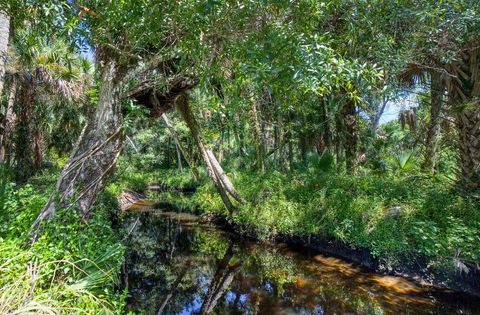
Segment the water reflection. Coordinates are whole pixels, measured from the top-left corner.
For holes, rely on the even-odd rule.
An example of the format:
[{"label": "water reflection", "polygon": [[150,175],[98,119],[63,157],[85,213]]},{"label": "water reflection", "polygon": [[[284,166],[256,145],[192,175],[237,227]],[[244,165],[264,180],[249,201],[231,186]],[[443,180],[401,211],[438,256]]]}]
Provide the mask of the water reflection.
[{"label": "water reflection", "polygon": [[195,216],[155,210],[147,212],[133,212],[126,215],[124,225],[128,249],[123,280],[124,284],[129,290],[128,311],[149,314],[374,314],[479,314],[480,305],[478,301],[455,294],[429,290],[402,278],[381,276],[365,272],[343,260],[304,250],[293,250],[285,245],[258,244],[239,240],[236,236],[198,222]]}]

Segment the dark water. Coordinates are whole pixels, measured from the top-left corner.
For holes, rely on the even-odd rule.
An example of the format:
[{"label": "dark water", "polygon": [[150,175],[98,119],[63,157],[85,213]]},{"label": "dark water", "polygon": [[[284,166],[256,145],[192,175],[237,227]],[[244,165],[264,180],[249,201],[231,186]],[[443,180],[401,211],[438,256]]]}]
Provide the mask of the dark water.
[{"label": "dark water", "polygon": [[220,314],[480,314],[480,301],[454,293],[428,289],[404,279],[365,272],[345,261],[306,250],[295,250],[285,245],[268,245],[240,240],[237,236],[199,222],[195,216],[157,210],[147,212],[133,211],[126,215],[123,224],[125,232],[128,236],[126,240],[128,246],[123,281],[129,292],[127,311],[146,314],[201,314],[205,313]]}]

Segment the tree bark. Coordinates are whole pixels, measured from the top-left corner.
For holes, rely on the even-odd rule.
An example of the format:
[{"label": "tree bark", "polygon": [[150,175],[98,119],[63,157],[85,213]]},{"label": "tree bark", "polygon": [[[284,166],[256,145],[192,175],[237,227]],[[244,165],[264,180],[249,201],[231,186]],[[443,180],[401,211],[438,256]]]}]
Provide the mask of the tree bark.
[{"label": "tree bark", "polygon": [[278,160],[280,169],[282,172],[286,172],[288,168],[287,167],[285,144],[285,134],[283,118],[281,113],[279,109],[277,116],[277,128],[278,136],[277,134],[278,142]]},{"label": "tree bark", "polygon": [[345,141],[345,153],[346,165],[347,171],[353,173],[356,171],[357,157],[358,130],[357,125],[357,116],[355,104],[352,100],[347,100],[346,104],[342,108],[341,114],[344,120],[344,133],[343,137]]},{"label": "tree bark", "polygon": [[13,80],[10,83],[9,91],[9,95],[3,125],[3,130],[0,136],[0,163],[5,163],[10,164],[12,151],[11,153],[12,140],[15,128],[15,124],[16,116],[14,110],[14,105],[16,96],[17,86],[17,82]]},{"label": "tree bark", "polygon": [[9,43],[10,27],[10,17],[4,13],[0,12],[0,97],[2,96],[4,83],[5,67],[5,60],[6,60]]},{"label": "tree bark", "polygon": [[327,100],[323,100],[322,103],[321,118],[322,124],[321,135],[322,151],[325,151],[332,152],[332,131],[331,133],[328,104]]},{"label": "tree bark", "polygon": [[465,189],[470,190],[475,190],[480,189],[480,105],[477,103],[476,109],[468,110],[458,114],[457,121],[457,126],[459,133],[460,156],[459,160],[461,175],[461,180]]},{"label": "tree bark", "polygon": [[34,85],[29,78],[25,77],[21,80],[21,84],[19,92],[19,105],[16,109],[16,115],[17,119],[16,126],[16,133],[14,138],[15,146],[15,159],[16,163],[15,168],[15,177],[18,182],[24,182],[33,174],[32,170],[34,170],[33,159],[33,149],[32,120],[34,111],[35,95],[35,89],[31,87]]},{"label": "tree bark", "polygon": [[45,142],[44,133],[40,126],[37,126],[34,131],[33,134],[32,150],[33,154],[33,169],[35,172],[41,169],[41,168],[43,164],[43,159],[45,146]]},{"label": "tree bark", "polygon": [[383,93],[381,104],[379,108],[377,110],[375,114],[372,119],[372,123],[371,130],[373,138],[376,138],[377,132],[378,127],[380,122],[381,117],[383,114],[385,110],[388,100],[387,96],[384,94]]},{"label": "tree bark", "polygon": [[256,152],[257,166],[261,173],[264,173],[265,169],[264,158],[265,153],[264,146],[262,139],[261,130],[261,126],[257,109],[257,105],[255,99],[252,103],[251,111],[252,123]]},{"label": "tree bark", "polygon": [[427,127],[428,128],[426,137],[424,163],[423,168],[433,174],[435,173],[437,165],[437,150],[440,133],[440,115],[443,99],[443,86],[441,74],[436,72],[431,72],[430,103],[430,118]]},{"label": "tree bark", "polygon": [[180,95],[175,102],[176,108],[178,109],[191,132],[192,136],[197,147],[200,152],[203,159],[206,165],[207,171],[209,175],[226,208],[229,212],[231,214],[235,211],[232,203],[229,198],[225,189],[215,171],[203,142],[199,126],[188,104],[186,97],[182,95]]},{"label": "tree bark", "polygon": [[344,153],[345,133],[345,125],[344,127],[345,122],[342,116],[341,111],[339,114],[338,110],[335,114],[335,150],[337,167],[341,168],[343,167],[344,157]]},{"label": "tree bark", "polygon": [[179,146],[176,142],[175,146],[177,154],[177,162],[178,170],[179,172],[183,172],[182,159],[182,155],[179,148]]},{"label": "tree bark", "polygon": [[54,216],[57,209],[62,208],[69,209],[75,206],[79,216],[87,219],[90,208],[95,201],[99,192],[103,191],[107,180],[115,166],[122,147],[121,124],[122,115],[120,103],[121,89],[119,82],[120,75],[115,61],[106,61],[100,69],[100,81],[99,98],[96,110],[93,116],[84,128],[76,145],[56,184],[56,189],[32,226],[35,238],[40,223]]},{"label": "tree bark", "polygon": [[462,51],[462,59],[455,64],[449,65],[447,71],[454,75],[447,84],[448,90],[449,103],[456,112],[456,125],[459,137],[459,158],[460,182],[463,188],[467,190],[476,190],[480,189],[480,88],[480,49],[477,48],[469,50]]},{"label": "tree bark", "polygon": [[216,175],[220,180],[226,190],[234,199],[243,204],[245,202],[244,200],[237,191],[227,175],[226,174],[218,161],[213,153],[211,149],[207,149],[206,152],[210,160],[210,162],[214,170]]}]

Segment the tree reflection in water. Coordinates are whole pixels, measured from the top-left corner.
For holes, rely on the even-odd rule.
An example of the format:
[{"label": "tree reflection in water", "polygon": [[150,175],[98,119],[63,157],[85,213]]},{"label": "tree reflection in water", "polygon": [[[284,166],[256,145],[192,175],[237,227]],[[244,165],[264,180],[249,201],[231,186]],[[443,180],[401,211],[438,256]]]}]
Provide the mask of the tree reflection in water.
[{"label": "tree reflection in water", "polygon": [[478,314],[480,303],[474,299],[461,295],[430,290],[401,278],[378,275],[366,272],[340,259],[325,256],[306,250],[293,250],[285,245],[265,245],[239,240],[237,236],[219,230],[212,226],[198,222],[194,216],[154,210],[146,212],[132,212],[126,215],[123,222],[128,247],[124,270],[123,285],[129,289],[128,310],[150,314],[282,314],[395,314],[404,313],[427,314]]}]

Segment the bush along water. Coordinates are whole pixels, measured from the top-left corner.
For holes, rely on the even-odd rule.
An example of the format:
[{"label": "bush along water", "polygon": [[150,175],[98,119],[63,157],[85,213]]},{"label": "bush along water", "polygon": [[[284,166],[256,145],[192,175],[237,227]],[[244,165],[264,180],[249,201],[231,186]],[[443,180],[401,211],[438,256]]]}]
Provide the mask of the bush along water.
[{"label": "bush along water", "polygon": [[201,214],[220,216],[231,221],[241,232],[262,239],[300,239],[306,244],[312,239],[342,244],[353,250],[366,250],[377,261],[376,268],[381,271],[390,272],[396,271],[420,273],[446,281],[450,275],[467,275],[480,260],[480,203],[476,195],[463,193],[455,188],[446,178],[423,175],[416,176],[391,174],[332,175],[316,168],[288,173],[273,172],[262,175],[255,172],[230,173],[235,185],[248,202],[243,205],[237,204],[233,215],[227,212],[212,184],[208,182],[202,183],[190,201]]}]

